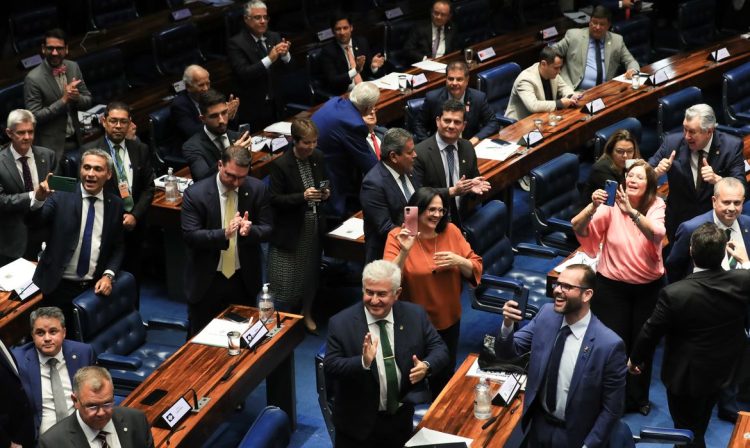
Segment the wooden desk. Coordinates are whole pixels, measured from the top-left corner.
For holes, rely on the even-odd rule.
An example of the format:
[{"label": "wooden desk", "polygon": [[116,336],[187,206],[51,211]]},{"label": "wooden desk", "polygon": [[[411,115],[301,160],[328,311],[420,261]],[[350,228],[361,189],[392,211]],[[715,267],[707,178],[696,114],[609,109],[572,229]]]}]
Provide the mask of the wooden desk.
[{"label": "wooden desk", "polygon": [[[157,428],[151,428],[156,447],[165,447],[168,443],[174,446],[200,446],[206,441],[219,425],[232,415],[248,394],[264,380],[266,381],[268,405],[278,405],[289,415],[294,429],[296,422],[296,396],[294,368],[294,349],[304,338],[302,316],[292,314],[280,313],[284,320],[282,330],[254,352],[243,350],[241,355],[229,356],[226,348],[201,345],[188,342],[158,368],[123,401],[121,405],[142,410],[151,424],[155,421],[164,410],[184,394],[192,405],[192,393],[188,393],[192,387],[199,397],[209,397],[210,401],[198,413],[189,415],[175,432]],[[258,315],[257,309],[233,304],[224,312],[231,311],[247,317],[253,316],[256,322]],[[168,390],[167,394],[151,407],[140,402],[155,389]],[[224,382],[220,378],[234,362],[238,362],[230,378]]]},{"label": "wooden desk", "polygon": [[[417,429],[424,427],[435,430],[473,439],[472,448],[478,448],[487,446],[496,447],[503,447],[512,432],[521,419],[523,394],[516,398],[511,405],[510,411],[505,412],[503,407],[492,406],[492,416],[498,415],[503,410],[505,415],[484,431],[481,427],[487,420],[477,420],[473,415],[474,389],[480,379],[473,377],[467,377],[466,373],[479,355],[469,354],[438,397],[432,404],[419,425]],[[491,430],[495,425],[499,425],[493,436],[488,439]],[[493,395],[500,386],[493,383],[492,390]]]},{"label": "wooden desk", "polygon": [[24,337],[32,335],[28,319],[31,311],[39,306],[42,299],[42,293],[38,292],[23,302],[9,299],[11,293],[7,292],[0,292],[0,339],[9,347],[16,344]]},{"label": "wooden desk", "polygon": [[750,447],[750,412],[740,411],[738,419],[735,425],[727,448],[746,448]]}]

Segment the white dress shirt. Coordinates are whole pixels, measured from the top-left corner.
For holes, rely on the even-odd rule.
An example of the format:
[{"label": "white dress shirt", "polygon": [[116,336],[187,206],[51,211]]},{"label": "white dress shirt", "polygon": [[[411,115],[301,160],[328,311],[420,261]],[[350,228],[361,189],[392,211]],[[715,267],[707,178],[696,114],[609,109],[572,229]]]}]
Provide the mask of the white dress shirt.
[{"label": "white dress shirt", "polygon": [[[693,177],[694,184],[700,174],[700,167],[698,167],[698,151],[691,151],[690,160],[690,165]],[[708,156],[709,152],[713,139],[713,134],[705,147],[701,149],[704,153],[704,160],[708,161]]]},{"label": "white dress shirt", "polygon": [[[734,221],[731,227],[727,227],[719,220],[714,210],[713,215],[713,221],[723,233],[727,228],[731,229],[730,236],[730,241],[734,243],[736,249],[743,249],[747,254],[747,247],[745,247],[744,239],[742,235],[742,231],[737,220]],[[722,262],[722,267],[725,271],[730,269],[729,262],[729,255],[727,252]],[[750,269],[750,259],[741,264],[737,264],[736,269]]]},{"label": "white dress shirt", "polygon": [[[382,319],[377,319],[371,315],[367,309],[364,309],[369,331],[371,333],[373,344],[377,339],[378,343],[375,361],[377,366],[379,386],[379,411],[383,411],[387,410],[387,382],[383,357],[382,348],[382,344],[380,344],[380,328],[377,322]],[[396,352],[394,340],[394,322],[392,308],[388,314],[383,320],[387,320],[386,329],[387,334],[394,357]],[[395,365],[398,383],[401,384],[401,373],[397,363]]]},{"label": "white dress shirt", "polygon": [[[403,188],[401,180],[401,175],[388,165],[385,163],[383,164],[393,177],[397,185],[400,190],[406,198],[406,193]],[[409,176],[405,176],[406,181],[411,191],[410,191],[412,195],[415,192],[414,187],[409,178]]]},{"label": "white dress shirt", "polygon": [[[219,194],[220,208],[220,214],[222,225],[222,229],[224,229],[224,219],[226,207],[227,193],[228,189],[221,182],[219,176],[221,175],[217,172],[216,179]],[[234,252],[235,256],[235,265],[237,270],[241,269],[239,257],[239,244]],[[225,251],[221,250],[219,260],[217,267],[217,271],[222,272],[222,262]],[[236,197],[236,204],[239,211],[239,193],[238,189],[235,189]]]},{"label": "white dress shirt", "polygon": [[[50,369],[47,363],[52,357],[44,355],[37,351],[40,366],[41,382],[42,414],[40,430],[40,434],[45,432],[54,425],[57,421],[50,376]],[[66,414],[69,415],[74,412],[74,406],[71,398],[72,388],[70,377],[62,350],[54,357],[58,361],[56,368],[59,374],[63,388],[67,410]]]},{"label": "white dress shirt", "polygon": [[[440,36],[440,41],[439,41],[435,57],[442,57],[445,53],[445,27],[441,27],[442,29]],[[438,28],[433,24],[431,24],[432,36],[431,41],[431,45],[433,45],[436,37]],[[430,47],[430,52],[432,49]]]},{"label": "white dress shirt", "polygon": [[83,278],[79,277],[76,271],[80,253],[90,202],[87,198],[93,196],[85,191],[82,185],[80,186],[82,198],[81,218],[79,232],[75,250],[63,272],[63,278],[69,280],[77,281],[84,280],[94,280],[93,275],[96,268],[101,248],[101,244],[104,216],[104,196],[103,189],[95,196],[97,199],[94,203],[95,216],[91,240],[91,253],[89,263],[89,268],[86,274]]},{"label": "white dress shirt", "polygon": [[[102,443],[96,438],[100,431],[90,427],[81,419],[80,412],[76,411],[76,418],[84,434],[90,448],[102,448]],[[107,443],[110,448],[121,448],[121,446],[116,429],[111,419],[101,430],[109,433],[106,438]]]}]

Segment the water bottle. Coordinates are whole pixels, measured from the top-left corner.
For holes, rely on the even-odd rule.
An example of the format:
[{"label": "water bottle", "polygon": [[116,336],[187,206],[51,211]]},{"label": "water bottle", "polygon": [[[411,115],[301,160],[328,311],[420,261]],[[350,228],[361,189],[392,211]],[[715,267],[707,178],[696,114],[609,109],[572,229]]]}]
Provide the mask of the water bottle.
[{"label": "water bottle", "polygon": [[177,178],[174,176],[172,167],[169,167],[167,177],[165,181],[165,200],[170,203],[177,202],[180,196],[178,188]]},{"label": "water bottle", "polygon": [[275,320],[275,315],[274,296],[269,291],[269,283],[263,284],[262,290],[257,297],[257,304],[259,311],[259,319],[265,323],[273,323]]},{"label": "water bottle", "polygon": [[476,419],[485,420],[491,418],[491,402],[490,389],[487,378],[481,378],[475,389],[474,415]]}]

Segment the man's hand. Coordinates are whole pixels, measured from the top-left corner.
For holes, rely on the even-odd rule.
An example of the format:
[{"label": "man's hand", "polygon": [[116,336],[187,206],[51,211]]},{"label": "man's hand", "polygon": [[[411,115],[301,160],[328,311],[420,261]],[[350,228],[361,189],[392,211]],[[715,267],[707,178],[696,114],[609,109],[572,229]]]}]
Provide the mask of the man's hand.
[{"label": "man's hand", "polygon": [[625,73],[624,75],[626,79],[632,79],[632,77],[639,71],[636,69],[628,69]]},{"label": "man's hand", "polygon": [[252,225],[252,223],[249,219],[249,215],[248,211],[245,211],[245,212],[241,219],[239,226],[239,235],[243,237],[248,236]]},{"label": "man's hand", "polygon": [[246,148],[250,148],[252,144],[252,137],[249,132],[250,131],[245,131],[239,138],[232,143],[233,146],[238,146]]},{"label": "man's hand", "polygon": [[416,384],[421,381],[425,378],[428,372],[428,365],[418,359],[416,355],[413,355],[412,358],[414,367],[410,371],[409,378],[411,384]]},{"label": "man's hand", "polygon": [[240,103],[240,99],[232,94],[230,94],[227,102],[228,110],[228,116],[229,120],[234,119],[238,110]]},{"label": "man's hand", "polygon": [[315,201],[317,202],[322,200],[322,191],[317,189],[313,187],[310,187],[303,192],[303,198],[307,201]]},{"label": "man's hand", "polygon": [[378,339],[373,337],[372,334],[368,332],[364,338],[362,354],[362,361],[364,366],[369,369],[376,356],[377,352],[378,343]]},{"label": "man's hand", "polygon": [[655,168],[655,170],[657,177],[662,175],[668,172],[672,165],[677,152],[673,150],[669,158],[663,158],[658,164]]},{"label": "man's hand", "polygon": [[464,175],[455,183],[453,187],[449,188],[449,194],[451,197],[456,196],[462,196],[469,193],[471,191],[473,184],[473,179],[466,179],[466,176]]},{"label": "man's hand", "polygon": [[476,137],[473,137],[469,139],[469,142],[473,145],[471,146],[475,146],[481,141],[480,139]]},{"label": "man's hand", "polygon": [[132,230],[136,227],[137,221],[134,215],[129,213],[125,213],[123,216],[123,227],[127,230]]},{"label": "man's hand", "polygon": [[748,261],[748,257],[746,249],[738,246],[730,240],[727,244],[727,253],[732,257],[740,264],[742,264]]},{"label": "man's hand", "polygon": [[112,280],[107,275],[103,275],[95,284],[94,292],[99,295],[108,296],[112,293]]},{"label": "man's hand", "polygon": [[569,108],[576,107],[578,104],[576,97],[574,97],[568,98],[564,97],[559,99],[562,104],[563,104],[564,108]]},{"label": "man's hand", "polygon": [[371,67],[374,71],[380,68],[384,65],[385,61],[385,57],[380,53],[378,53],[372,57],[371,63]]},{"label": "man's hand", "polygon": [[521,321],[523,316],[520,310],[516,301],[512,300],[507,300],[503,306],[504,327],[511,327],[515,323]]},{"label": "man's hand", "polygon": [[366,57],[363,55],[361,55],[356,57],[356,69],[357,73],[361,73],[364,67],[366,61]]},{"label": "man's hand", "polygon": [[478,176],[478,177],[471,179],[471,186],[470,191],[477,195],[481,195],[491,189],[491,184],[482,176]]},{"label": "man's hand", "polygon": [[632,0],[622,0],[622,7],[623,9],[627,8],[631,8],[633,7],[635,2]]},{"label": "man's hand", "polygon": [[722,177],[718,175],[714,172],[712,167],[711,167],[706,159],[703,159],[703,164],[700,170],[700,174],[704,182],[708,183],[712,185],[716,184]]},{"label": "man's hand", "polygon": [[280,57],[282,57],[288,53],[290,44],[287,40],[283,40],[277,44],[268,52],[268,56],[271,61],[274,62]]},{"label": "man's hand", "polygon": [[40,202],[45,201],[47,197],[49,197],[53,191],[49,187],[48,183],[49,179],[53,174],[51,171],[45,178],[44,181],[40,182],[35,192],[35,199]]},{"label": "man's hand", "polygon": [[231,220],[229,224],[225,229],[225,237],[228,241],[235,235],[240,228],[243,220],[239,212],[236,212],[235,217]]},{"label": "man's hand", "polygon": [[17,443],[11,441],[10,444],[10,448],[23,448],[21,444],[17,444]]},{"label": "man's hand", "polygon": [[634,365],[630,359],[628,359],[627,366],[629,372],[633,375],[639,375],[641,374],[641,370],[640,366]]},{"label": "man's hand", "polygon": [[77,100],[81,97],[77,87],[82,81],[78,79],[74,78],[70,83],[66,84],[63,93],[63,97],[60,99],[65,103],[78,101]]}]

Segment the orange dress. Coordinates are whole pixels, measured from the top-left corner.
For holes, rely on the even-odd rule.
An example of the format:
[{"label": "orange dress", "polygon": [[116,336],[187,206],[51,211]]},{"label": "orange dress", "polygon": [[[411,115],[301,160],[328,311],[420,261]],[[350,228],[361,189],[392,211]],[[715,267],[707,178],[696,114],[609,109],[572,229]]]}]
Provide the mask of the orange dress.
[{"label": "orange dress", "polygon": [[[437,270],[433,257],[436,252],[449,251],[470,260],[473,266],[471,283],[474,287],[479,283],[482,273],[482,258],[475,253],[458,228],[449,222],[444,231],[435,238],[430,239],[418,238],[412,247],[405,261],[402,273],[402,291],[401,299],[421,305],[428,314],[433,325],[439,330],[447,329],[459,321],[461,314],[461,291],[463,278],[458,267]],[[396,227],[389,232],[384,252],[384,260],[394,261],[400,251],[400,244],[396,238],[402,227]]]}]

